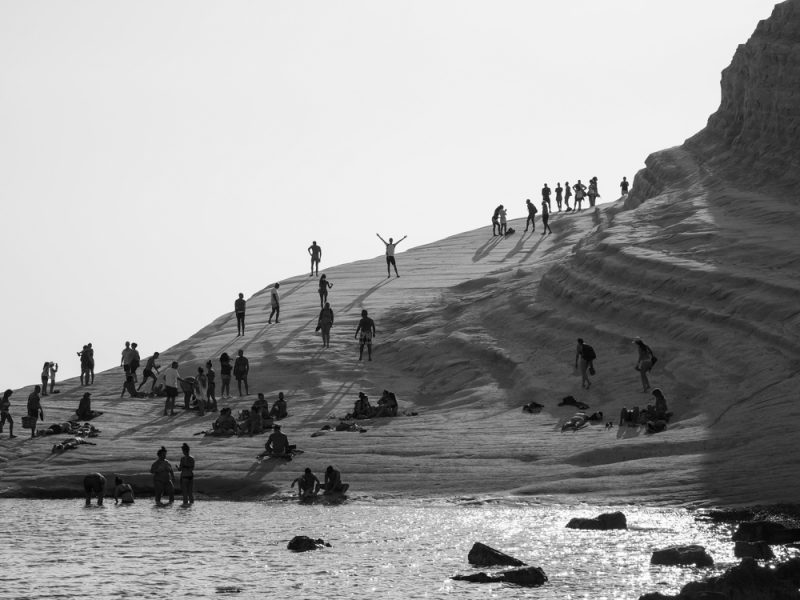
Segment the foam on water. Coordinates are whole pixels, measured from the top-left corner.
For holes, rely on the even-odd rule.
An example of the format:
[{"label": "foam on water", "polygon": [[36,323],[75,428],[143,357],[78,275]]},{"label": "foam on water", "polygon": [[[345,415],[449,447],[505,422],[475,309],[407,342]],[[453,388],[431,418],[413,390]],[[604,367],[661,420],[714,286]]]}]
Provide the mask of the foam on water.
[{"label": "foam on water", "polygon": [[[535,591],[536,599],[590,599],[634,598],[647,591],[675,592],[687,581],[719,572],[738,562],[732,554],[731,526],[699,522],[687,510],[632,507],[563,506],[520,502],[372,501],[360,500],[337,506],[302,506],[292,502],[200,502],[190,508],[172,507],[159,510],[146,498],[131,506],[84,507],[79,500],[5,500],[0,500],[5,525],[0,547],[0,598],[204,598],[216,597],[261,598],[271,595],[286,598],[306,598],[318,595],[329,598],[531,598],[531,591],[501,584],[481,585],[449,580],[453,574],[474,572],[465,559],[473,542],[481,541],[545,570],[550,582]],[[648,564],[654,549],[678,543],[704,544],[716,562],[714,569],[668,568]],[[628,531],[581,531],[564,528],[570,517],[590,515],[621,509],[628,516]],[[332,547],[296,555],[285,548],[295,534],[325,539]]]}]

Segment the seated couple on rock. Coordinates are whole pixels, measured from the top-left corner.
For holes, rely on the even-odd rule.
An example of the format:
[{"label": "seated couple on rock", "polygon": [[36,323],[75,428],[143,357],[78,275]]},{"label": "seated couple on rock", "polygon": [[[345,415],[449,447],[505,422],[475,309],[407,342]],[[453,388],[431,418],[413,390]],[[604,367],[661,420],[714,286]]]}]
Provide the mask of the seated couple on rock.
[{"label": "seated couple on rock", "polygon": [[301,500],[306,500],[311,499],[317,496],[321,489],[325,495],[340,494],[344,494],[349,488],[349,484],[342,483],[341,478],[341,473],[332,466],[327,466],[324,484],[321,484],[317,477],[313,474],[310,468],[305,468],[304,474],[297,478],[292,482],[291,487],[298,483],[298,495]]},{"label": "seated couple on rock", "polygon": [[394,393],[384,390],[377,406],[373,407],[369,401],[368,397],[363,392],[359,392],[358,400],[355,402],[353,411],[350,417],[354,419],[364,419],[384,417],[392,417],[397,416],[398,410],[398,405],[396,397]]},{"label": "seated couple on rock", "polygon": [[231,413],[231,407],[226,407],[221,409],[219,417],[213,422],[212,427],[213,431],[208,435],[223,436],[229,436],[238,435],[241,429],[238,423]]},{"label": "seated couple on rock", "polygon": [[659,432],[664,430],[673,413],[667,410],[667,403],[664,395],[660,388],[656,388],[651,392],[655,399],[655,405],[649,405],[643,409],[636,407],[629,409],[623,407],[620,414],[620,425],[626,424],[635,426],[640,425],[645,425],[648,432],[654,433]]}]

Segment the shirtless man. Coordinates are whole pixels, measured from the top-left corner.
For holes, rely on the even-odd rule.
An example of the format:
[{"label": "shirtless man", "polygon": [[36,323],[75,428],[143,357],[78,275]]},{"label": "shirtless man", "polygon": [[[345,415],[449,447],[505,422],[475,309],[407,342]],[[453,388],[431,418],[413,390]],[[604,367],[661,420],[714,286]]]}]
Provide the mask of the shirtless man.
[{"label": "shirtless man", "polygon": [[7,389],[0,400],[0,434],[7,420],[9,424],[9,439],[17,437],[13,433],[13,420],[10,414],[10,397],[13,392],[11,389]]},{"label": "shirtless man", "polygon": [[369,318],[367,310],[362,310],[361,314],[362,318],[360,320],[355,334],[355,338],[359,338],[360,333],[360,345],[359,360],[363,360],[363,354],[364,346],[366,345],[368,349],[368,360],[371,361],[372,347],[372,340],[376,333],[376,329],[373,319]]},{"label": "shirtless man", "polygon": [[321,487],[321,483],[308,467],[304,469],[304,474],[294,480],[291,485],[292,488],[297,482],[298,486],[298,495],[300,499],[309,499],[317,495]]},{"label": "shirtless man", "polygon": [[311,258],[311,272],[310,276],[318,275],[318,267],[321,260],[321,255],[322,251],[320,246],[317,245],[316,241],[312,241],[312,245],[307,249],[309,254]]},{"label": "shirtless man", "polygon": [[378,234],[376,234],[385,245],[387,268],[387,278],[391,277],[390,267],[394,267],[396,276],[399,277],[399,274],[397,270],[395,258],[395,249],[397,245],[407,238],[407,236],[405,236],[396,242],[390,237],[388,243]]},{"label": "shirtless man", "polygon": [[265,445],[265,452],[258,456],[261,457],[268,456],[285,457],[291,458],[291,449],[288,442],[288,437],[282,433],[280,425],[273,425],[273,432],[269,437]]},{"label": "shirtless man", "polygon": [[280,287],[280,283],[276,283],[271,291],[270,298],[271,308],[271,312],[267,323],[272,324],[272,317],[275,316],[275,320],[276,324],[279,323],[280,303],[280,299],[278,291]]}]

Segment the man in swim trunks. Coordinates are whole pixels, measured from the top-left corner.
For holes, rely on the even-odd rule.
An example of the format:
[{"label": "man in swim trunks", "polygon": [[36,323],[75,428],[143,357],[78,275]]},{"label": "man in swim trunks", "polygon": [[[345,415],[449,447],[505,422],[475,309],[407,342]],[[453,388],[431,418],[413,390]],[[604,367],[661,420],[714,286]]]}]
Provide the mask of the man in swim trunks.
[{"label": "man in swim trunks", "polygon": [[318,277],[318,267],[321,260],[321,247],[317,245],[316,241],[312,241],[312,245],[307,249],[309,254],[311,257],[311,272],[310,276],[315,276],[315,270]]},{"label": "man in swim trunks", "polygon": [[245,390],[245,395],[249,395],[248,379],[249,369],[249,360],[243,355],[243,350],[239,349],[237,358],[234,360],[233,374],[237,381],[239,396],[242,397],[242,382],[244,382]]},{"label": "man in swim trunks", "polygon": [[30,419],[31,425],[31,438],[36,437],[36,426],[37,418],[43,421],[44,417],[43,410],[40,401],[40,396],[39,396],[41,389],[39,385],[36,385],[33,392],[29,395],[27,405],[27,414]]},{"label": "man in swim trunks", "polygon": [[13,392],[11,389],[7,389],[0,400],[0,434],[6,421],[9,423],[9,439],[17,437],[13,433],[13,420],[10,414],[10,397]]},{"label": "man in swim trunks", "polygon": [[134,504],[134,493],[131,485],[125,482],[121,477],[117,476],[115,479],[114,499],[116,505],[119,501],[123,504]]},{"label": "man in swim trunks", "polygon": [[359,338],[360,333],[360,344],[359,361],[363,360],[363,350],[365,345],[367,345],[368,351],[368,360],[371,361],[372,345],[372,340],[376,333],[375,325],[373,319],[369,318],[367,310],[362,310],[361,314],[362,318],[360,320],[355,334],[355,338]]},{"label": "man in swim trunks", "polygon": [[569,204],[569,201],[572,196],[572,188],[567,180],[565,183],[565,207],[567,212],[572,210]]},{"label": "man in swim trunks", "polygon": [[106,481],[105,477],[99,473],[93,473],[86,476],[83,481],[86,499],[85,502],[86,507],[91,505],[91,500],[93,493],[97,498],[97,506],[102,506],[104,496]]},{"label": "man in swim trunks", "polygon": [[280,301],[278,290],[280,288],[280,284],[276,283],[274,287],[271,291],[270,297],[271,307],[271,312],[268,321],[270,325],[272,322],[272,317],[275,316],[275,320],[276,324],[279,323]]},{"label": "man in swim trunks", "polygon": [[341,473],[332,466],[328,466],[326,470],[324,484],[324,494],[338,493],[342,494],[346,492],[349,487],[349,484],[343,484],[341,480]]},{"label": "man in swim trunks", "polygon": [[557,206],[559,213],[562,209],[562,201],[563,189],[559,181],[555,190],[555,198]]},{"label": "man in swim trunks", "polygon": [[528,215],[526,221],[525,232],[529,231],[528,230],[528,225],[531,224],[531,230],[535,232],[535,217],[537,210],[535,206],[530,199],[526,199],[526,206],[528,211]]},{"label": "man in swim trunks", "polygon": [[158,507],[162,505],[161,499],[163,495],[168,495],[170,504],[174,503],[174,472],[172,466],[166,459],[167,451],[163,445],[157,452],[157,459],[151,466],[150,471],[153,476],[155,502]]},{"label": "man in swim trunks", "polygon": [[628,180],[624,176],[620,184],[621,192],[622,195],[624,196],[628,194],[629,184]]},{"label": "man in swim trunks", "polygon": [[376,234],[385,245],[386,249],[387,275],[387,279],[391,277],[390,267],[394,267],[396,276],[399,277],[394,256],[396,246],[404,240],[408,236],[405,236],[396,242],[393,242],[393,238],[389,237],[389,242],[387,242],[378,234]]},{"label": "man in swim trunks", "polygon": [[551,207],[550,197],[551,195],[551,190],[547,184],[545,182],[544,186],[541,191],[542,197],[543,202],[547,203],[549,210]]},{"label": "man in swim trunks", "polygon": [[244,336],[245,318],[245,314],[246,302],[244,299],[243,293],[239,293],[238,299],[235,302],[235,314],[237,322],[237,336]]},{"label": "man in swim trunks", "polygon": [[265,453],[260,456],[268,455],[280,457],[291,456],[291,451],[287,436],[281,432],[281,427],[277,424],[273,426],[273,432],[269,437],[265,445]]},{"label": "man in swim trunks", "polygon": [[321,485],[318,479],[309,468],[305,468],[303,475],[297,478],[292,482],[291,487],[294,487],[296,482],[298,485],[298,494],[300,499],[309,499],[317,495],[321,487]]},{"label": "man in swim trunks", "polygon": [[153,381],[151,385],[151,393],[153,392],[157,379],[157,375],[159,372],[159,366],[155,361],[159,358],[159,353],[155,352],[147,361],[143,373],[143,379],[138,388],[139,391],[151,377]]}]

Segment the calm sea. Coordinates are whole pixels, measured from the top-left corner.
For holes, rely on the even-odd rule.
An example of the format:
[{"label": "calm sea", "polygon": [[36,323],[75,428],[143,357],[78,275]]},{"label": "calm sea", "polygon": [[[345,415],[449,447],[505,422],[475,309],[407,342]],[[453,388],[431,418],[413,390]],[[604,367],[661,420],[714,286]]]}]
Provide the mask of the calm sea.
[{"label": "calm sea", "polygon": [[[302,506],[290,501],[249,502],[199,501],[192,507],[156,508],[148,498],[126,506],[83,507],[83,500],[0,500],[3,528],[0,537],[0,598],[266,598],[474,598],[601,599],[634,598],[647,591],[675,592],[687,581],[720,571],[738,561],[732,556],[731,527],[698,522],[689,511],[647,508],[546,505],[505,500],[491,502],[443,501],[390,501],[361,498],[336,506]],[[465,557],[474,541],[481,541],[545,570],[550,582],[534,591],[500,584],[473,584],[449,580],[452,574],[473,572]],[[650,566],[652,550],[676,543],[700,543],[714,556],[717,566],[709,570]],[[564,526],[572,516],[591,516],[618,508],[628,516],[629,530],[605,532],[567,530]],[[297,534],[327,540],[332,547],[296,555],[286,549],[287,541]]]}]

